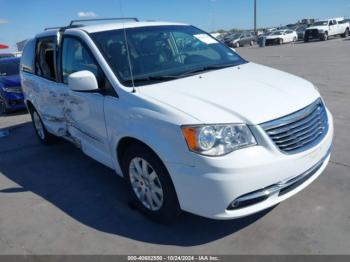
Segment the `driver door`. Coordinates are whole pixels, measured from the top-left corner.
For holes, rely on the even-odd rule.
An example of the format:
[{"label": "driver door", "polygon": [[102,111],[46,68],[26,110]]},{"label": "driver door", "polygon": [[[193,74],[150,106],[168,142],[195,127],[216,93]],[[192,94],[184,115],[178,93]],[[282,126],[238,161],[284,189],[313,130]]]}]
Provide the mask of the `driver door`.
[{"label": "driver door", "polygon": [[[72,36],[64,36],[61,51],[62,84],[68,87],[68,91],[64,106],[68,132],[73,140],[80,145],[84,153],[106,165],[112,167],[112,163],[109,148],[107,141],[107,136],[104,113],[104,103],[105,97],[103,93],[105,84],[108,80],[104,76],[102,70],[89,49],[82,40]],[[68,85],[68,78],[70,74],[85,70],[89,71],[93,73],[98,81],[100,90],[95,92],[81,92],[71,90]]]}]

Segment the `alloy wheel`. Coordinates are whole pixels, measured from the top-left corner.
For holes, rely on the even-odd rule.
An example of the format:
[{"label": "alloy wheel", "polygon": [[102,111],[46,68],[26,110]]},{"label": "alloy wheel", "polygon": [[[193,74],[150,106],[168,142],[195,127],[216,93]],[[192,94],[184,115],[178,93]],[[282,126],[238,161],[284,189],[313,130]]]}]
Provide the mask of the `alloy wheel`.
[{"label": "alloy wheel", "polygon": [[45,133],[43,125],[39,116],[37,112],[34,111],[33,114],[33,120],[36,131],[39,137],[43,140],[45,139]]},{"label": "alloy wheel", "polygon": [[162,207],[164,199],[163,196],[163,189],[159,178],[156,172],[150,164],[144,159],[139,157],[135,157],[130,161],[129,168],[129,175],[132,188],[139,201],[148,209],[153,211],[157,211]]}]

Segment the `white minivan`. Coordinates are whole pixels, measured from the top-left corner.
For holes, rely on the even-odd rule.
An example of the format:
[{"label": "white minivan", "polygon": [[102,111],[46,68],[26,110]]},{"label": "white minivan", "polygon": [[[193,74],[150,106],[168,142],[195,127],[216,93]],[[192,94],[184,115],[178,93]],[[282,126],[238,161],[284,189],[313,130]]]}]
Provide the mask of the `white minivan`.
[{"label": "white minivan", "polygon": [[125,19],[120,21],[86,25],[74,20],[69,26],[47,30],[37,35],[26,44],[21,61],[21,78],[27,107],[32,117],[34,127],[39,139],[45,144],[50,144],[57,136],[71,141],[90,157],[113,169],[126,180],[133,201],[140,211],[155,220],[164,222],[176,218],[182,210],[212,219],[230,219],[246,216],[273,206],[302,190],[320,175],[329,161],[333,134],[333,122],[332,117],[315,86],[309,82],[293,75],[247,61],[232,50],[202,30],[186,24],[165,22],[141,22],[136,19]]}]

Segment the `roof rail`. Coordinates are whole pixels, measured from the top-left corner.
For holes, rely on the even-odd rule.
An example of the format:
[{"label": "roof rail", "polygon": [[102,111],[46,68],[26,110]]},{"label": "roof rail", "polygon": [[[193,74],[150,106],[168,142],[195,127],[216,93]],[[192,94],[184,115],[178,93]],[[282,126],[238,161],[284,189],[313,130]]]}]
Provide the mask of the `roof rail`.
[{"label": "roof rail", "polygon": [[71,28],[81,27],[85,25],[81,24],[75,24],[78,23],[84,22],[99,21],[105,21],[122,20],[132,20],[138,22],[140,21],[136,18],[130,17],[126,17],[128,18],[109,18],[91,19],[86,19],[76,20],[72,20],[68,26],[54,27],[49,27],[44,29],[45,31],[50,30],[58,29],[61,30],[65,30]]},{"label": "roof rail", "polygon": [[124,18],[107,18],[93,19],[89,19],[73,20],[71,21],[69,27],[75,26],[73,25],[76,23],[84,22],[99,21],[105,21],[122,20],[132,20],[138,22],[140,21],[136,18],[130,17],[126,17]]}]

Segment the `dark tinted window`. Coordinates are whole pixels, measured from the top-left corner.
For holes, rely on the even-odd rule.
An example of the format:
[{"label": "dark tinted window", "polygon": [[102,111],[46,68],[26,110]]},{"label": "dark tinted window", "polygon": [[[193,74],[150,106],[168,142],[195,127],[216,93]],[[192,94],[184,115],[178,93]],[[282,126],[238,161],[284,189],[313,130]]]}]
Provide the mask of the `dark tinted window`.
[{"label": "dark tinted window", "polygon": [[4,76],[17,75],[19,74],[19,58],[16,58],[12,59],[6,59],[0,60],[0,76]]},{"label": "dark tinted window", "polygon": [[35,39],[28,41],[24,48],[21,59],[21,70],[29,73],[34,73],[34,65],[35,47]]},{"label": "dark tinted window", "polygon": [[37,75],[45,78],[51,80],[56,80],[55,56],[55,46],[56,48],[55,39],[53,38],[46,38],[38,41],[37,47],[36,50],[36,56],[35,65],[36,73]]}]

